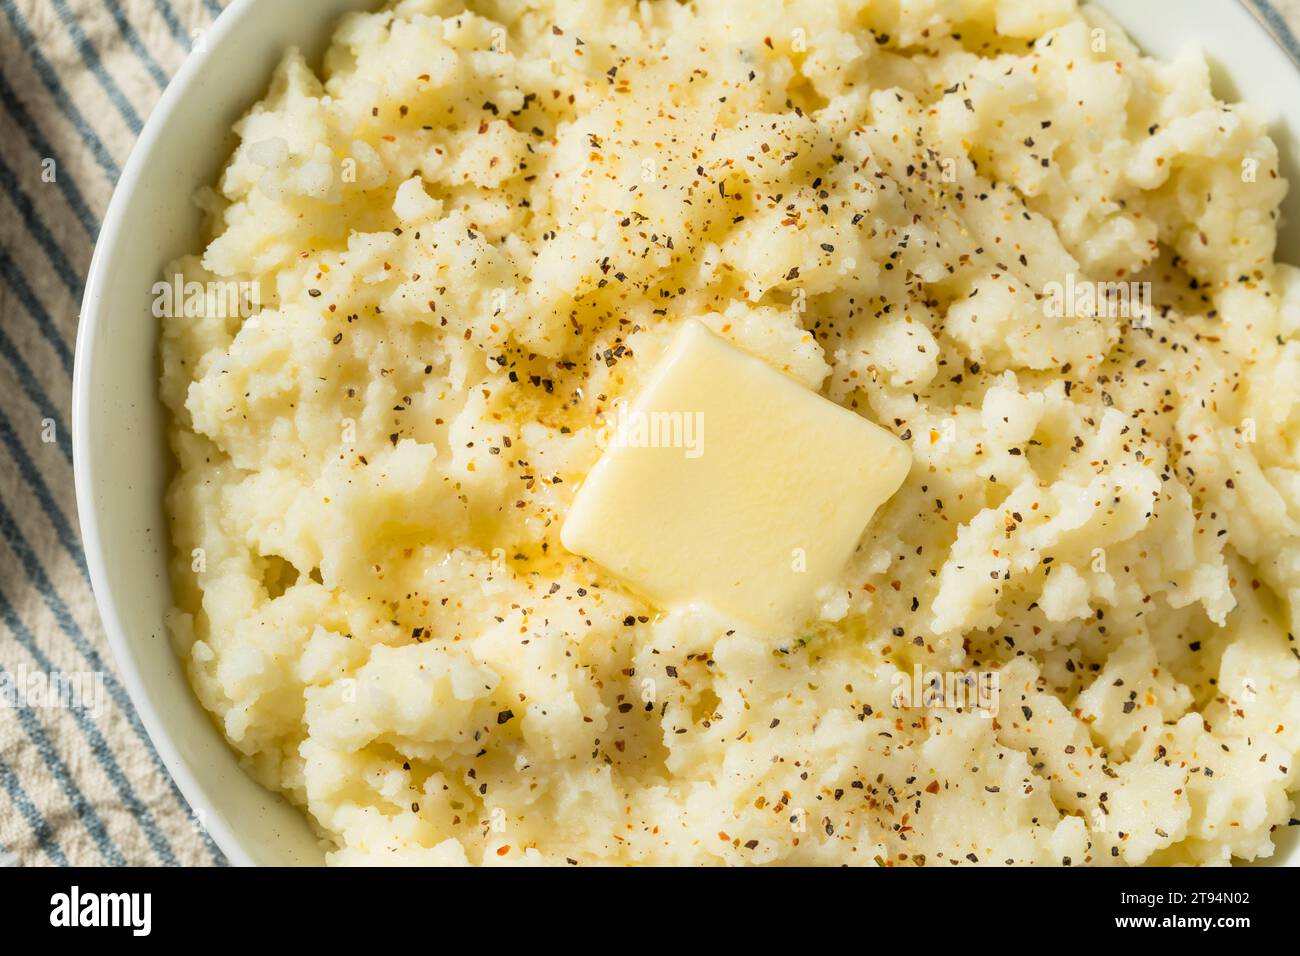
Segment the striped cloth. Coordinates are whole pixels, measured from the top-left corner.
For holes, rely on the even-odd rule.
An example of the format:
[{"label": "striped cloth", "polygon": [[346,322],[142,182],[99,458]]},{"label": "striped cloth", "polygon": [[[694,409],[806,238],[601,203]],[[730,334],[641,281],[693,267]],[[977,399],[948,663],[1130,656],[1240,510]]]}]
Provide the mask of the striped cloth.
[{"label": "striped cloth", "polygon": [[19,864],[224,864],[220,851],[199,827],[154,750],[115,672],[91,594],[78,533],[71,460],[70,403],[73,349],[82,290],[99,224],[129,152],[163,87],[187,55],[196,31],[207,28],[225,3],[215,0],[0,0],[0,370],[0,861]]},{"label": "striped cloth", "polygon": [[[82,287],[98,225],[128,153],[164,85],[186,56],[196,31],[207,28],[226,0],[0,0],[0,275],[0,864],[220,864],[226,861],[194,819],[159,759],[115,674],[90,591],[76,523],[69,428],[72,352]],[[1257,3],[1261,17],[1300,54],[1285,23],[1300,25],[1300,0]]]}]

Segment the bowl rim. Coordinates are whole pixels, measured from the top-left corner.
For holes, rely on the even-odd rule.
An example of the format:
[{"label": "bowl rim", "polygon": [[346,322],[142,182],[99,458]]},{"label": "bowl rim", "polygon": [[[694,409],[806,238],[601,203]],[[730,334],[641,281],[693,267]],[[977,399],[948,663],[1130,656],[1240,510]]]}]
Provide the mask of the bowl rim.
[{"label": "bowl rim", "polygon": [[[256,8],[258,0],[231,0],[206,30],[202,44],[190,50],[151,111],[114,188],[95,243],[78,317],[72,384],[71,417],[74,484],[80,534],[96,608],[123,683],[157,753],[191,809],[201,815],[202,827],[233,866],[253,866],[257,864],[223,814],[218,813],[181,755],[168,726],[145,689],[135,650],[127,639],[107,572],[98,510],[92,489],[97,485],[88,427],[92,397],[88,388],[91,346],[101,317],[99,305],[108,278],[106,265],[124,236],[125,213],[144,178],[155,147],[191,89],[202,77],[205,65],[229,33]],[[1269,0],[1236,0],[1249,16],[1258,34],[1283,53],[1300,71],[1300,40]]]},{"label": "bowl rim", "polygon": [[189,806],[228,861],[237,866],[255,865],[233,828],[215,808],[182,757],[170,731],[145,689],[135,652],[126,637],[107,573],[98,510],[92,489],[96,487],[95,461],[87,428],[92,397],[88,386],[94,333],[101,319],[99,304],[109,275],[106,266],[124,236],[125,214],[146,173],[156,144],[163,136],[191,87],[201,80],[208,59],[239,21],[255,9],[257,0],[231,0],[209,27],[200,46],[190,52],[159,98],[132,149],[113,192],[98,233],[81,304],[74,359],[71,419],[75,497],[82,543],[96,606],[121,679],[154,747]]}]

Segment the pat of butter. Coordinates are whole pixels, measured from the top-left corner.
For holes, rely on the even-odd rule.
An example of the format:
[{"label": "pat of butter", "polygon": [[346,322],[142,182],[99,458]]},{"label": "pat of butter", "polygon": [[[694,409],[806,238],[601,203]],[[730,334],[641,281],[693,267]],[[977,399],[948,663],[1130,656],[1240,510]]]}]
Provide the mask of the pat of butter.
[{"label": "pat of butter", "polygon": [[633,404],[617,410],[612,440],[577,492],[560,534],[564,548],[593,560],[666,609],[699,601],[729,615],[761,626],[792,627],[810,610],[817,590],[841,572],[877,509],[899,489],[912,464],[908,447],[891,433],[805,388],[753,356],[739,350],[693,319],[687,322]]}]

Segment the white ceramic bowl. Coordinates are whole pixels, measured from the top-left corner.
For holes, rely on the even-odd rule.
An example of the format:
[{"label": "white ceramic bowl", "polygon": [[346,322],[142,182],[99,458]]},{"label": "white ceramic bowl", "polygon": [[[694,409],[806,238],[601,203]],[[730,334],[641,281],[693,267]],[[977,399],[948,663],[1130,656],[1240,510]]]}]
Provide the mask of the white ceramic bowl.
[{"label": "white ceramic bowl", "polygon": [[[196,188],[214,181],[233,146],[231,125],[261,96],[283,51],[293,44],[318,57],[341,13],[377,5],[369,0],[233,0],[167,88],[131,154],[104,221],[88,279],[77,341],[73,404],[73,436],[78,510],[90,575],[108,637],[127,688],[160,755],[215,841],[234,864],[312,864],[323,862],[322,850],[300,812],[249,779],[192,693],[162,623],[171,600],[165,560],[169,547],[161,502],[170,467],[158,394],[157,326],[151,312],[151,288],[169,261],[200,246],[200,215],[190,199]],[[1300,71],[1253,17],[1233,0],[1098,0],[1148,53],[1169,59],[1191,43],[1207,49],[1215,65],[1217,92],[1226,99],[1250,101],[1275,111],[1286,176],[1295,186],[1288,200],[1281,258],[1300,263]],[[1293,830],[1274,861],[1300,864],[1300,852]]]}]

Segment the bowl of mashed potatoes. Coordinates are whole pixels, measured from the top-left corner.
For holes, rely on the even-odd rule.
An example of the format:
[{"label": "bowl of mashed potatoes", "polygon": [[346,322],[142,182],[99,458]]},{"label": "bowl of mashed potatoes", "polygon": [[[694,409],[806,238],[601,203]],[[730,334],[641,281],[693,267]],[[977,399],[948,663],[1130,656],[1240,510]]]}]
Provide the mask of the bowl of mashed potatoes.
[{"label": "bowl of mashed potatoes", "polygon": [[1227,3],[1078,5],[1072,0],[966,0],[951,4],[407,1],[325,4],[331,23],[306,26],[274,4],[235,3],[160,106],[126,172],[92,271],[77,355],[77,490],[96,593],[129,687],[169,768],[236,863],[654,865],[1121,866],[1293,861],[1300,709],[1300,277],[1290,194],[1300,76],[1242,8]]}]

